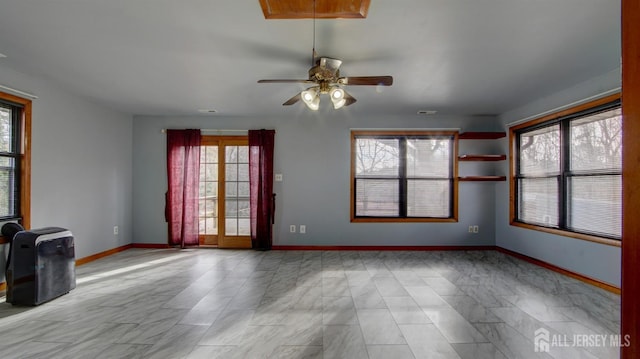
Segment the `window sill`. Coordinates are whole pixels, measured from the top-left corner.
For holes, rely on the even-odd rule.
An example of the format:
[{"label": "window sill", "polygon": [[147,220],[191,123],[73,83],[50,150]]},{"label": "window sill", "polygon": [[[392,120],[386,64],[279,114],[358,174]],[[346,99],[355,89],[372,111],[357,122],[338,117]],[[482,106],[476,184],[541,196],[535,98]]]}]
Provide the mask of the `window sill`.
[{"label": "window sill", "polygon": [[621,247],[621,241],[607,238],[573,232],[557,229],[544,227],[513,221],[511,221],[510,225],[514,226],[532,230],[535,230],[552,234],[571,238],[584,240],[588,241],[617,247]]},{"label": "window sill", "polygon": [[364,218],[351,218],[351,223],[454,223],[458,222],[457,218],[402,218],[372,217],[368,217]]}]

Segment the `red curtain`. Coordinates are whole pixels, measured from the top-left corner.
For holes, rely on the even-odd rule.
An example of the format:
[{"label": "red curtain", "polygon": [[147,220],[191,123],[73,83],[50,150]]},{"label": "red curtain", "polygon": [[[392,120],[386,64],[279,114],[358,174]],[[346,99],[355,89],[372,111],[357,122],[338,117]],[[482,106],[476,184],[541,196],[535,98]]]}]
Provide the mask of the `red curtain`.
[{"label": "red curtain", "polygon": [[251,234],[252,246],[254,249],[267,250],[271,248],[272,244],[272,227],[275,209],[275,194],[273,194],[273,162],[274,140],[275,130],[250,130],[248,134],[249,136],[249,164],[250,186],[250,204]]},{"label": "red curtain", "polygon": [[168,191],[166,197],[165,215],[169,224],[169,245],[179,245],[183,248],[188,245],[199,245],[198,211],[199,185],[200,150],[201,132],[196,129],[188,129],[186,130],[167,130],[167,159]]}]

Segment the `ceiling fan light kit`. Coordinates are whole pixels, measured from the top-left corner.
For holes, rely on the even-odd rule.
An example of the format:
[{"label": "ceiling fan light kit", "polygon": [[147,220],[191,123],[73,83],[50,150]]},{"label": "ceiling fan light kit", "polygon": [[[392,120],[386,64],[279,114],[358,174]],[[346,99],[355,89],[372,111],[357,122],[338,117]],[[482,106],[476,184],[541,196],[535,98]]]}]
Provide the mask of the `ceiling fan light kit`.
[{"label": "ceiling fan light kit", "polygon": [[345,94],[344,90],[338,87],[333,87],[330,91],[329,95],[330,95],[331,100],[333,103],[334,109],[338,109],[344,106],[346,102],[345,98]]},{"label": "ceiling fan light kit", "polygon": [[[319,109],[320,99],[320,94],[327,93],[322,91],[322,86],[318,87],[311,87],[306,90],[302,91],[300,95],[302,100],[307,106],[310,110],[316,111]],[[328,92],[330,98],[333,104],[334,109],[338,109],[344,106],[347,102],[345,98],[345,91],[339,87],[333,85]]]},{"label": "ceiling fan light kit", "polygon": [[341,86],[390,86],[394,83],[392,76],[340,77],[339,69],[342,63],[342,60],[326,57],[316,57],[315,44],[315,0],[314,1],[314,34],[312,54],[312,66],[308,72],[308,79],[277,79],[259,80],[258,83],[315,83],[315,85],[302,91],[285,102],[282,106],[290,106],[301,100],[310,109],[315,111],[319,109],[320,99],[320,94],[328,94],[335,110],[355,103],[356,99],[345,91]]},{"label": "ceiling fan light kit", "polygon": [[352,77],[340,77],[339,68],[342,61],[326,57],[322,57],[316,60],[316,65],[309,70],[309,77],[307,80],[299,79],[275,79],[259,80],[258,83],[315,83],[316,85],[302,91],[284,103],[283,106],[289,106],[301,100],[312,110],[319,110],[320,94],[328,94],[332,102],[335,110],[350,105],[356,102],[356,99],[343,89],[342,86],[390,86],[394,83],[392,76],[374,76]]},{"label": "ceiling fan light kit", "polygon": [[314,87],[308,89],[301,92],[301,96],[303,101],[307,106],[310,110],[316,111],[319,109],[320,99],[317,89]]}]

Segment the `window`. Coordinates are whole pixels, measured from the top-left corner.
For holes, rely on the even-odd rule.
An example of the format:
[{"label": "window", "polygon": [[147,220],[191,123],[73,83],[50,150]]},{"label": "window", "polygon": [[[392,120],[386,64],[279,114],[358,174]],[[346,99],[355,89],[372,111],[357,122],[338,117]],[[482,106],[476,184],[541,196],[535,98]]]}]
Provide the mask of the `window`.
[{"label": "window", "polygon": [[456,221],[457,213],[457,179],[455,161],[457,157],[457,132],[437,132],[361,131],[352,131],[351,219],[355,222],[385,222]]},{"label": "window", "polygon": [[199,218],[200,243],[227,247],[250,246],[249,172],[248,155],[248,136],[203,136],[201,144],[200,173]]},{"label": "window", "polygon": [[31,101],[4,93],[0,92],[0,222],[13,221],[19,220],[25,228],[29,228],[30,224],[29,212],[30,206],[30,149]]},{"label": "window", "polygon": [[513,128],[511,132],[515,153],[514,190],[515,198],[512,216],[513,222],[578,234],[578,238],[592,239],[598,237],[617,240],[621,239],[622,217],[622,117],[619,99],[612,101],[608,97],[608,102],[598,101],[541,121],[537,120]]}]

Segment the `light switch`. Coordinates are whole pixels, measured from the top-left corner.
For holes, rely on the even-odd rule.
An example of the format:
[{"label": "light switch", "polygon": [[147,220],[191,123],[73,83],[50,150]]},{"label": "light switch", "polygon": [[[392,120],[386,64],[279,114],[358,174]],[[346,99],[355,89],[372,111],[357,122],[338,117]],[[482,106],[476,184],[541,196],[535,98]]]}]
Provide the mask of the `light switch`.
[{"label": "light switch", "polygon": [[275,174],[275,181],[278,182],[282,182],[283,180],[283,175],[281,174]]}]

